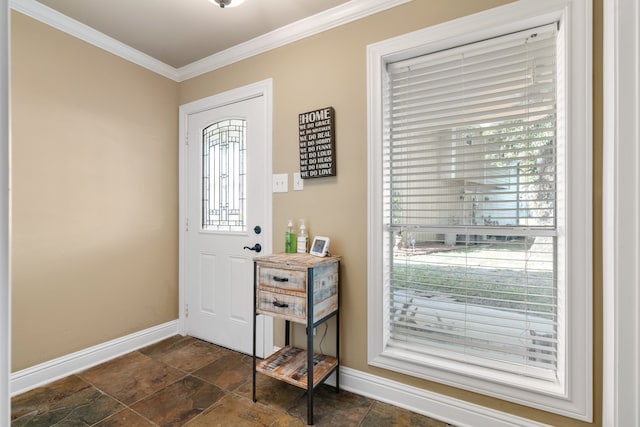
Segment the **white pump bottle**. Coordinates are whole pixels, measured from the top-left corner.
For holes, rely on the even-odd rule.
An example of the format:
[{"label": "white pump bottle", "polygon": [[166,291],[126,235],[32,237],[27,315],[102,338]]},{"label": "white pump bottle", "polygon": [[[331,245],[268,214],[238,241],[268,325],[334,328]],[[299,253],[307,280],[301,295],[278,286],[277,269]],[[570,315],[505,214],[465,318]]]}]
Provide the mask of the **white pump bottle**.
[{"label": "white pump bottle", "polygon": [[307,252],[308,242],[308,233],[307,233],[305,224],[303,219],[300,219],[300,225],[299,234],[297,238],[297,252],[300,253],[305,253]]}]

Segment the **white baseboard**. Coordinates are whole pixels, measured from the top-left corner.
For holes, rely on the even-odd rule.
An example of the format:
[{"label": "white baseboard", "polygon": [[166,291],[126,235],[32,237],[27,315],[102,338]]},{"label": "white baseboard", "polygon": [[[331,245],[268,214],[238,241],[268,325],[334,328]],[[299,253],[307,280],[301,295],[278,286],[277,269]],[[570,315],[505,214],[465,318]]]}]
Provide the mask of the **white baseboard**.
[{"label": "white baseboard", "polygon": [[[549,427],[548,425],[464,401],[428,391],[345,367],[340,367],[340,388],[361,395],[415,412],[460,427]],[[335,381],[326,382],[335,385]]]},{"label": "white baseboard", "polygon": [[[340,365],[340,389],[348,391],[386,403],[460,427],[551,427],[545,424],[450,397],[373,375]],[[336,381],[335,371],[325,380],[326,384],[335,387]],[[278,351],[280,347],[274,347],[274,352]]]},{"label": "white baseboard", "polygon": [[159,325],[119,338],[67,355],[28,368],[11,374],[10,379],[11,396],[17,395],[46,384],[89,368],[174,335],[178,334],[178,320]]},{"label": "white baseboard", "polygon": [[[340,388],[364,396],[402,408],[461,427],[550,427],[544,424],[411,386],[346,367],[340,366]],[[179,333],[177,320],[141,331],[64,356],[11,374],[10,382],[11,396],[17,395],[67,376],[71,375]],[[327,384],[335,386],[335,372],[326,380]]]}]

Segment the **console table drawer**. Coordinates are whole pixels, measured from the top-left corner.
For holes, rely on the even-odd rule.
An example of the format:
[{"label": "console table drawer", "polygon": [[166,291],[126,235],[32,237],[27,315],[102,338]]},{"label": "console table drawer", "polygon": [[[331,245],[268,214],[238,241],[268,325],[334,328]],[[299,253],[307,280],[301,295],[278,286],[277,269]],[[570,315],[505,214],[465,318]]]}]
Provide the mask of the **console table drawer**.
[{"label": "console table drawer", "polygon": [[273,315],[297,322],[306,323],[306,309],[307,301],[305,295],[296,296],[259,289],[257,297],[257,311],[264,314]]},{"label": "console table drawer", "polygon": [[307,274],[306,270],[294,270],[262,266],[258,266],[258,283],[260,287],[271,287],[299,291],[303,292],[306,291],[306,286]]}]

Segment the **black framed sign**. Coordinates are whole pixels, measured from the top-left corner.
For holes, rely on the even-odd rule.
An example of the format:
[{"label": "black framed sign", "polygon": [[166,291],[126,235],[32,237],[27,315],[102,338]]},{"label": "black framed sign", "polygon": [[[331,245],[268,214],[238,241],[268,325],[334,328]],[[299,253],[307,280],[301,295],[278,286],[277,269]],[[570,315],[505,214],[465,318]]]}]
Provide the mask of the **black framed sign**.
[{"label": "black framed sign", "polygon": [[336,175],[335,138],[335,113],[333,107],[326,107],[321,109],[299,114],[299,139],[300,161],[300,171],[302,179],[327,177]]}]

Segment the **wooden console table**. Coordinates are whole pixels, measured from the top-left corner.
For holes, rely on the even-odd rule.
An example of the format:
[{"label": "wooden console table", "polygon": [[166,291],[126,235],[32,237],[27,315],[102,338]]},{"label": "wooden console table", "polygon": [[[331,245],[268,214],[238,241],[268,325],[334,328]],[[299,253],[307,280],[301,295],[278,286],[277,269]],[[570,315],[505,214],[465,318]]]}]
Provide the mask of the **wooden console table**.
[{"label": "wooden console table", "polygon": [[[313,424],[313,403],[314,389],[325,381],[331,373],[336,372],[336,391],[339,391],[339,272],[340,256],[318,257],[307,254],[276,254],[254,258],[254,300],[253,383],[253,401],[256,402],[256,373],[258,372],[307,390],[307,424]],[[258,361],[256,357],[256,317],[261,314],[285,319],[285,347],[263,360]],[[336,357],[314,353],[314,328],[336,316]],[[307,325],[307,350],[290,346],[290,322]]]}]

